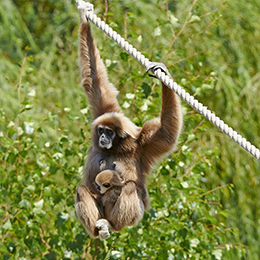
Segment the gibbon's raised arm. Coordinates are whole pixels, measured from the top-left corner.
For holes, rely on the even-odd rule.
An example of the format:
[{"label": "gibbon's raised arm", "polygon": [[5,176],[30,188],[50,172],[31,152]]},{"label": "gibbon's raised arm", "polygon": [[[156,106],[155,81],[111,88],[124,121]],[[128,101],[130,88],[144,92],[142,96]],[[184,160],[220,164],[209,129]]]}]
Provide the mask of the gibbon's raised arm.
[{"label": "gibbon's raised arm", "polygon": [[[175,92],[170,89],[162,83],[162,103],[161,114],[160,118],[156,118],[152,120],[146,122],[143,126],[141,134],[139,139],[140,145],[140,159],[142,167],[144,172],[149,172],[151,166],[163,155],[171,151],[175,148],[181,130],[182,124],[182,117],[181,106],[179,98]],[[159,63],[153,63],[159,68],[164,69]],[[170,76],[166,68],[165,73]]]},{"label": "gibbon's raised arm", "polygon": [[109,112],[117,112],[122,113],[117,100],[118,90],[109,82],[106,69],[104,63],[100,57],[99,52],[95,44],[91,31],[90,25],[85,19],[81,18],[81,22],[79,34],[80,48],[80,61],[81,69],[82,85],[86,92],[88,97],[88,100],[91,106],[92,112],[93,120],[103,114]]}]

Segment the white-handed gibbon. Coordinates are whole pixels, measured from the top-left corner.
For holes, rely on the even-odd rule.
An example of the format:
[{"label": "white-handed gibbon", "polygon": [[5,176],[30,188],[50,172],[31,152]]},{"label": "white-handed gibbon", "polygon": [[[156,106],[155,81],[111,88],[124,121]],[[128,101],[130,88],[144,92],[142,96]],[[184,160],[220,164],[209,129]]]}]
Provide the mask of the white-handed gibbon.
[{"label": "white-handed gibbon", "polygon": [[[81,23],[79,33],[80,64],[81,70],[82,84],[88,98],[92,113],[93,120],[92,129],[92,144],[88,152],[88,157],[83,174],[83,185],[78,186],[76,200],[76,214],[90,235],[102,239],[109,237],[109,230],[119,231],[125,226],[136,224],[143,217],[143,210],[147,209],[149,204],[146,186],[146,177],[155,163],[165,154],[172,151],[176,145],[182,126],[181,106],[178,96],[162,83],[162,101],[161,116],[144,123],[143,127],[138,127],[124,115],[117,101],[118,90],[109,82],[106,69],[93,39],[90,26],[86,18],[86,11],[93,6],[82,1],[78,5]],[[109,183],[117,187],[119,183],[123,184],[120,196],[120,203],[116,198],[115,193],[111,195],[109,189],[102,195],[96,182],[100,173],[108,170],[113,173],[111,181],[118,178],[118,182]],[[157,63],[152,63],[147,70],[153,72],[159,68],[169,75],[165,65]],[[124,217],[132,212],[133,207],[138,208],[133,222]],[[109,213],[105,207],[110,206]],[[109,203],[114,199],[115,203]]]}]

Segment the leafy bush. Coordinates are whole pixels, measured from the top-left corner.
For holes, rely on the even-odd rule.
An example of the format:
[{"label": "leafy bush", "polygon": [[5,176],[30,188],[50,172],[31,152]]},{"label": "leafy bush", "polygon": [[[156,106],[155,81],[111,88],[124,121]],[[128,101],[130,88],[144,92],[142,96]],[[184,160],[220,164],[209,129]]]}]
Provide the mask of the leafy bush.
[{"label": "leafy bush", "polygon": [[[259,233],[255,226],[259,217],[258,182],[259,163],[217,131],[200,115],[183,103],[184,126],[177,150],[160,163],[148,178],[148,187],[151,203],[151,207],[137,227],[125,228],[121,233],[113,233],[110,239],[103,242],[89,237],[76,217],[74,203],[76,186],[81,183],[81,174],[89,145],[91,118],[83,91],[80,87],[80,76],[77,61],[77,33],[79,22],[75,2],[41,1],[34,3],[19,0],[12,2],[8,0],[0,2],[1,56],[0,68],[6,73],[0,75],[0,117],[0,214],[1,227],[0,256],[4,259],[196,259],[258,259],[260,254],[257,244]],[[253,141],[259,128],[258,114],[253,110],[260,107],[253,94],[242,90],[243,82],[235,86],[239,81],[251,79],[249,83],[257,91],[258,62],[250,56],[259,45],[253,47],[242,41],[231,38],[240,33],[250,36],[249,30],[257,30],[259,24],[247,22],[254,21],[257,12],[245,1],[226,4],[219,1],[198,3],[186,1],[162,4],[155,1],[110,1],[107,13],[103,1],[95,1],[95,11],[153,61],[164,61],[177,82],[199,99],[217,111]],[[147,77],[137,63],[97,29],[93,28],[94,34],[111,79],[120,91],[119,99],[123,109],[137,125],[142,125],[144,121],[160,115],[160,84],[158,80]],[[242,7],[246,15],[231,29],[225,19],[233,20]],[[230,118],[233,105],[236,113],[246,115],[251,128],[241,125],[239,116]],[[244,75],[237,73],[235,59]],[[256,104],[247,106],[247,102],[253,100]],[[245,22],[249,28],[242,30]],[[233,65],[227,68],[227,61]],[[260,8],[256,1],[255,8]]]},{"label": "leafy bush", "polygon": [[[76,116],[72,116],[69,107],[62,108],[58,103],[49,111],[42,115],[40,121],[35,120],[32,115],[37,113],[37,90],[26,88],[26,82],[15,86],[17,91],[19,111],[15,118],[9,118],[1,109],[1,121],[5,131],[1,133],[1,160],[4,166],[1,170],[1,214],[4,218],[1,230],[2,235],[1,250],[5,259],[16,258],[36,258],[59,259],[63,257],[70,259],[87,254],[110,258],[155,258],[159,255],[161,259],[174,257],[196,259],[202,258],[215,259],[221,259],[223,249],[227,246],[225,239],[226,232],[224,226],[215,216],[219,214],[225,218],[227,213],[221,209],[219,198],[215,191],[207,191],[201,183],[206,182],[206,174],[213,168],[210,159],[218,154],[216,149],[195,156],[192,146],[196,144],[196,131],[205,131],[201,117],[194,114],[185,118],[186,125],[178,151],[164,160],[150,178],[149,191],[151,199],[151,210],[147,212],[144,219],[136,228],[126,228],[121,234],[113,234],[112,238],[104,242],[97,242],[90,239],[75,216],[74,204],[75,190],[80,181],[80,174],[84,163],[86,150],[89,144],[84,132],[89,132],[90,120],[88,109],[84,109]],[[139,117],[137,121],[141,122],[150,115],[158,113],[160,95],[155,94],[158,90],[147,95],[147,83],[137,89],[135,96],[128,93],[124,102],[135,102],[134,106]],[[79,125],[84,126],[87,122],[87,131],[79,127],[78,134],[72,135],[67,128],[58,129],[61,112],[71,125]],[[49,138],[49,128],[54,129],[56,133],[56,138]],[[22,71],[27,69],[26,63],[22,65]],[[21,78],[19,82],[23,82],[21,70]]]}]

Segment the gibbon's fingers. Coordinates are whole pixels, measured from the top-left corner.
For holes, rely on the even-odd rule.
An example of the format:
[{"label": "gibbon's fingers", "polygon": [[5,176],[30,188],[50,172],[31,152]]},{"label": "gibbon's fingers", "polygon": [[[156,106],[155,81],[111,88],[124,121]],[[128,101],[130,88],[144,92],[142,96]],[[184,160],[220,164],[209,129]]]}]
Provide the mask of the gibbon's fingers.
[{"label": "gibbon's fingers", "polygon": [[87,11],[93,12],[94,8],[93,9],[93,4],[84,2],[79,0],[80,1],[76,1],[78,8],[79,13],[81,21],[82,22],[88,22],[88,20],[86,14]]},{"label": "gibbon's fingers", "polygon": [[92,3],[91,5],[91,3],[80,0],[75,0],[78,8],[78,9],[82,8],[80,9],[86,9],[84,10],[89,11],[93,12],[94,11],[94,7]]},{"label": "gibbon's fingers", "polygon": [[99,238],[100,240],[104,240],[110,237],[110,233],[109,233],[108,229],[104,230],[99,230]]},{"label": "gibbon's fingers", "polygon": [[[150,62],[150,63],[147,68],[146,71],[146,73],[150,71],[154,74],[154,73],[157,69],[161,69],[165,74],[169,76],[169,73],[166,67],[163,63],[155,62]],[[157,77],[153,75],[149,75],[150,77],[154,77],[157,78]]]},{"label": "gibbon's fingers", "polygon": [[98,230],[100,240],[104,240],[110,237],[109,228],[110,230],[111,226],[109,222],[105,219],[99,219],[96,223],[96,227]]}]

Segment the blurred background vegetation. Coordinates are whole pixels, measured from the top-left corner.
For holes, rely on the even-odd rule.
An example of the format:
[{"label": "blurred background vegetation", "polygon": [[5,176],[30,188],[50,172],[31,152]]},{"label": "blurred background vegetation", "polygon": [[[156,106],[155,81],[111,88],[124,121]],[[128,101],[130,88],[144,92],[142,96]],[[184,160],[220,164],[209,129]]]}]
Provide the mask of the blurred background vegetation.
[{"label": "blurred background vegetation", "polygon": [[[137,227],[124,229],[121,233],[113,233],[109,240],[101,242],[89,237],[75,216],[74,203],[76,185],[80,184],[86,151],[89,146],[91,119],[86,98],[80,86],[80,76],[78,64],[78,38],[79,20],[75,2],[70,0],[63,1],[43,0],[36,1],[14,0],[0,1],[0,221],[0,259],[249,259],[255,260],[260,258],[260,163],[190,107],[183,102],[184,124],[178,148],[154,169],[148,181],[148,186],[152,207]],[[260,5],[259,0],[210,1],[194,0],[172,1],[142,0],[110,1],[93,0],[95,13],[151,60],[164,62],[177,83],[219,116],[229,125],[258,147],[260,143],[260,100],[258,96],[260,85],[260,25],[259,21]],[[123,108],[138,126],[146,120],[160,115],[160,85],[158,80],[147,77],[144,68],[98,29],[92,26],[95,38],[112,81],[120,91],[119,100]]]}]

